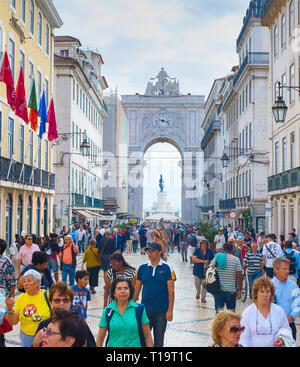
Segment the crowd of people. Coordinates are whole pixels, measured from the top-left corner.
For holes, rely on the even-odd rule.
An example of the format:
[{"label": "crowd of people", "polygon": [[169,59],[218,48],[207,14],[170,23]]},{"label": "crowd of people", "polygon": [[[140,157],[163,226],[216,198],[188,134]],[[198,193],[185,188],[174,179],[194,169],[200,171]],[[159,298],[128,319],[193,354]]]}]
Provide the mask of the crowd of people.
[{"label": "crowd of people", "polygon": [[[299,241],[296,230],[292,229],[288,241],[281,237],[278,242],[274,234],[256,233],[250,229],[226,227],[218,229],[212,241],[207,240],[198,226],[161,222],[154,224],[145,224],[123,228],[108,226],[93,229],[86,225],[75,224],[67,232],[65,228],[58,234],[52,233],[42,239],[30,234],[16,235],[14,243],[10,246],[0,238],[0,346],[5,346],[5,336],[16,325],[20,324],[20,342],[23,347],[103,347],[163,347],[167,323],[173,320],[176,274],[168,262],[168,256],[175,252],[179,253],[182,262],[187,263],[194,276],[195,298],[203,304],[207,303],[207,291],[213,295],[216,315],[212,325],[213,346],[275,347],[295,345],[297,334],[295,322],[300,312],[299,273],[300,268]],[[104,295],[98,335],[94,337],[86,321],[88,305],[92,295],[98,293],[100,271],[103,271]],[[236,313],[236,305],[241,296],[242,280],[246,275],[248,280],[251,303],[240,315]],[[142,264],[137,269],[125,260],[125,255],[141,253]],[[208,275],[214,272],[217,291],[211,291],[208,286]],[[83,255],[80,269],[77,264],[79,254]]]}]

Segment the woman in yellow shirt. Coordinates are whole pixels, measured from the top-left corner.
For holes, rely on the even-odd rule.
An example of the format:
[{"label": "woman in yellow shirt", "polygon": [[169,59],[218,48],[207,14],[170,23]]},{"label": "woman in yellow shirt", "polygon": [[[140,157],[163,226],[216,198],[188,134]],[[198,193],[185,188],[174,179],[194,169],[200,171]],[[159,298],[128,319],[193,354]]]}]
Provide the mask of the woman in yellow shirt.
[{"label": "woman in yellow shirt", "polygon": [[23,285],[25,293],[19,296],[15,302],[13,297],[7,296],[6,301],[8,311],[7,312],[9,320],[12,325],[17,325],[20,321],[20,335],[21,345],[24,347],[31,347],[37,329],[40,322],[49,318],[52,313],[50,304],[48,300],[48,292],[40,289],[41,275],[40,273],[34,270],[28,270],[23,276]]},{"label": "woman in yellow shirt", "polygon": [[100,256],[97,248],[96,247],[96,240],[92,238],[89,242],[89,248],[85,251],[83,260],[82,265],[82,271],[85,263],[86,263],[86,268],[90,275],[89,279],[90,291],[92,294],[96,294],[95,287],[99,286],[98,285],[98,279],[100,268],[100,259],[99,261]]}]

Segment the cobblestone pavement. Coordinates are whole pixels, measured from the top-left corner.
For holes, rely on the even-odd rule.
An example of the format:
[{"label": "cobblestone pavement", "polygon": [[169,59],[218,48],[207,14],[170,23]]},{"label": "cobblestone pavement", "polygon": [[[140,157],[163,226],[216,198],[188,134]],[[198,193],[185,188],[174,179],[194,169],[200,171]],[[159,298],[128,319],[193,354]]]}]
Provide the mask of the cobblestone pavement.
[{"label": "cobblestone pavement", "polygon": [[[177,280],[175,283],[175,297],[174,316],[173,321],[168,323],[167,330],[165,336],[165,347],[206,347],[212,344],[211,333],[210,327],[215,314],[213,297],[207,293],[207,303],[203,304],[195,298],[196,294],[194,284],[194,280],[190,264],[186,263],[182,263],[179,253],[171,253],[168,258],[168,262],[173,268],[176,274]],[[100,318],[103,308],[104,283],[102,270],[99,274],[99,286],[95,295],[91,295],[91,300],[88,307],[88,316],[87,321],[96,340]],[[13,331],[6,335],[6,343],[7,347],[16,347],[21,346],[19,340],[19,326],[15,326]],[[147,255],[138,254],[125,254],[126,261],[137,268],[143,263],[148,261]],[[239,314],[251,303],[248,297],[245,303],[238,301],[236,310]],[[300,323],[299,318],[296,324],[298,333],[297,345],[300,345]],[[78,255],[78,270],[81,266],[83,255]]]}]

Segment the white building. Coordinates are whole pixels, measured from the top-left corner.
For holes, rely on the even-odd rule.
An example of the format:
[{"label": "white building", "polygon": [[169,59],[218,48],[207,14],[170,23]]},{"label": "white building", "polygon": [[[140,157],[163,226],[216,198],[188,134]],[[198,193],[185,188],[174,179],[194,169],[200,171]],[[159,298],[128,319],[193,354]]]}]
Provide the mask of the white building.
[{"label": "white building", "polygon": [[[265,206],[267,202],[267,169],[270,157],[267,148],[267,136],[268,112],[266,108],[268,96],[269,48],[268,29],[261,24],[261,12],[264,1],[256,0],[250,2],[236,45],[239,61],[239,66],[233,69],[234,75],[227,86],[220,110],[227,118],[223,117],[224,125],[225,147],[224,151],[227,157],[227,167],[223,184],[223,197],[220,203],[220,210],[222,214],[222,224],[240,225],[243,229],[251,227],[258,231],[265,230]],[[235,212],[236,218],[231,220],[229,212]]]},{"label": "white building", "polygon": [[[101,69],[103,62],[101,55],[95,52],[82,50],[80,41],[74,37],[64,36],[55,37],[55,54],[54,58],[55,66],[55,102],[59,137],[54,143],[54,163],[56,174],[56,183],[57,187],[55,201],[55,215],[57,226],[68,226],[73,222],[85,223],[89,222],[93,225],[99,222],[100,214],[104,207],[102,197],[102,164],[103,142],[103,118],[107,117],[106,107],[103,100],[103,90],[108,87],[105,79],[101,74]],[[85,139],[90,147],[88,157],[83,157],[80,146]]]},{"label": "white building", "polygon": [[300,69],[299,46],[300,2],[295,0],[289,0],[283,1],[275,0],[266,2],[262,12],[262,25],[269,27],[270,58],[269,97],[267,110],[269,119],[268,124],[268,149],[271,153],[271,162],[268,174],[268,199],[272,209],[268,223],[268,231],[287,237],[293,227],[300,232],[300,104],[299,92],[292,88],[283,88],[280,92],[288,108],[286,118],[283,123],[276,123],[272,114],[272,108],[279,93],[278,82],[283,86],[300,87],[300,82],[299,67]]}]

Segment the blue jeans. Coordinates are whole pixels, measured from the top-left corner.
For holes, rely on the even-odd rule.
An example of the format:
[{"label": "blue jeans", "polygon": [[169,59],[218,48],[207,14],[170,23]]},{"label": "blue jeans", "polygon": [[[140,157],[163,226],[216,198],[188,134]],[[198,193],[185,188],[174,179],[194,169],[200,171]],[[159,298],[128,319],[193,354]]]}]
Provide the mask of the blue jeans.
[{"label": "blue jeans", "polygon": [[230,292],[220,291],[220,293],[216,296],[214,296],[215,300],[215,307],[216,313],[217,313],[225,308],[224,307],[226,304],[227,309],[233,311],[235,311],[236,305],[236,292]]},{"label": "blue jeans", "polygon": [[262,271],[258,271],[258,272],[254,274],[249,274],[248,272],[248,276],[249,292],[249,296],[251,300],[252,298],[252,288],[254,281],[255,280],[261,277],[262,275]]},{"label": "blue jeans", "polygon": [[67,278],[69,274],[69,280],[70,286],[74,285],[75,276],[75,272],[76,268],[74,266],[67,264],[63,264],[62,269],[62,281],[65,283],[67,283]]},{"label": "blue jeans", "polygon": [[82,241],[78,241],[78,247],[79,253],[83,252],[84,254],[84,242]]},{"label": "blue jeans", "polygon": [[32,347],[33,340],[34,338],[34,334],[33,336],[29,335],[27,335],[20,330],[20,339],[22,347],[26,347],[28,348]]}]

